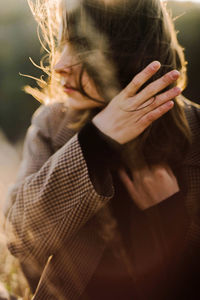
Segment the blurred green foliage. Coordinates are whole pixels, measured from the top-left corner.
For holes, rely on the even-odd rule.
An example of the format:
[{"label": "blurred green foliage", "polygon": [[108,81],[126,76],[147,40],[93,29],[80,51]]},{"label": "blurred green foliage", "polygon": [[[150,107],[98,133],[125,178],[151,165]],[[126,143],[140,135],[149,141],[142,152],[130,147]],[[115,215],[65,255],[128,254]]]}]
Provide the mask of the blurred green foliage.
[{"label": "blurred green foliage", "polygon": [[34,67],[29,60],[29,56],[39,63],[40,47],[36,32],[36,24],[32,16],[28,6],[26,0],[0,0],[4,2],[0,10],[0,93],[0,126],[4,131],[9,139],[14,142],[23,136],[29,124],[32,113],[38,107],[39,103],[30,96],[26,94],[22,91],[23,86],[30,84],[36,87],[36,84],[34,80],[20,76],[19,73],[28,74],[35,76],[41,75],[38,69]]},{"label": "blurred green foliage", "polygon": [[[30,56],[38,65],[41,54],[41,47],[38,40],[36,32],[36,24],[31,14],[26,0],[1,0],[0,19],[0,110],[0,126],[4,131],[9,139],[14,142],[20,138],[23,137],[30,123],[31,116],[39,104],[36,100],[22,91],[23,86],[27,85],[36,86],[35,80],[20,76],[19,72],[37,77],[41,76],[41,72],[33,66],[29,59]],[[175,17],[179,16],[175,22],[176,27],[179,32],[178,37],[181,44],[185,49],[186,57],[188,61],[188,78],[189,76],[188,88],[185,90],[184,95],[194,101],[200,102],[199,80],[200,60],[199,53],[200,29],[200,4],[179,2],[169,2],[168,7],[172,9],[172,15]]]}]

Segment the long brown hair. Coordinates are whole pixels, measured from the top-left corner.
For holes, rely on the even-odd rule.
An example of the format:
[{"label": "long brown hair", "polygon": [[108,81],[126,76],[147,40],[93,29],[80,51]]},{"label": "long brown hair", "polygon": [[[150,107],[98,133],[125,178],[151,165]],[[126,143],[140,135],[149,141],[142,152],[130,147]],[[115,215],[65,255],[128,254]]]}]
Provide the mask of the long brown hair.
[{"label": "long brown hair", "polygon": [[[183,90],[186,84],[186,64],[182,47],[178,43],[173,23],[164,4],[159,0],[119,0],[115,1],[109,0],[65,0],[57,1],[46,1],[38,0],[36,9],[32,8],[49,47],[49,82],[45,90],[48,99],[55,98],[60,95],[59,100],[64,98],[52,66],[55,62],[63,44],[68,43],[77,57],[82,61],[83,69],[85,69],[96,85],[98,91],[108,103],[116,93],[127,85],[137,73],[154,60],[160,61],[162,67],[148,83],[160,77],[169,71],[175,69],[179,70],[181,74],[177,84]],[[174,99],[175,104],[173,109],[156,121],[137,138],[126,145],[122,154],[126,162],[128,156],[128,164],[132,163],[135,167],[139,167],[146,163],[151,164],[166,162],[173,165],[182,160],[189,146],[190,132],[180,99]],[[82,85],[82,71],[79,80],[79,91],[88,97]],[[90,118],[90,112],[86,112],[85,122]],[[84,122],[79,122],[77,129],[82,126]],[[28,1],[32,6],[32,0]]]}]

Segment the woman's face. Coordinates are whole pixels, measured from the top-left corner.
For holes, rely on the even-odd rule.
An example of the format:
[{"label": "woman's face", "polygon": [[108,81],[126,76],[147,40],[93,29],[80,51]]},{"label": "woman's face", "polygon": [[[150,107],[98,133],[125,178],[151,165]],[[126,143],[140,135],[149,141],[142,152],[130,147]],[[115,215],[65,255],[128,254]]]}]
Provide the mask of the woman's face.
[{"label": "woman's face", "polygon": [[[71,109],[79,110],[90,109],[103,106],[103,104],[96,102],[85,96],[81,94],[78,88],[79,76],[81,71],[82,65],[80,61],[72,54],[68,45],[65,45],[62,52],[59,60],[54,67],[55,71],[60,74],[61,83],[63,87],[64,91],[68,96],[68,104]],[[102,98],[97,91],[95,86],[91,78],[89,78],[88,74],[84,70],[82,77],[82,84],[85,92],[91,97],[104,102],[106,101]]]}]

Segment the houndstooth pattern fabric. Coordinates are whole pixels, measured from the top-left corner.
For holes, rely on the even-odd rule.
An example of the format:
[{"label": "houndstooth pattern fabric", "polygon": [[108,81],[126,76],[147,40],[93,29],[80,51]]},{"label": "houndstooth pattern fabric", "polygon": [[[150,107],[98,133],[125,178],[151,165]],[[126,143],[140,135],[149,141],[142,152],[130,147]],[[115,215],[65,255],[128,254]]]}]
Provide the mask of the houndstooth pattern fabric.
[{"label": "houndstooth pattern fabric", "polygon": [[[79,299],[96,267],[106,246],[97,234],[98,220],[108,207],[109,200],[114,196],[114,188],[110,180],[110,191],[102,189],[102,193],[98,195],[90,180],[87,168],[76,133],[68,128],[69,118],[65,108],[61,103],[49,106],[42,107],[35,113],[26,137],[23,158],[17,181],[10,191],[5,210],[7,228],[9,235],[9,247],[11,251],[21,262],[28,263],[34,262],[34,264],[39,262],[44,266],[49,257],[33,300],[55,300],[61,299],[74,300]],[[183,181],[187,182],[188,188],[186,203],[188,210],[193,215],[192,204],[200,198],[200,187],[199,183],[200,173],[200,107],[186,102],[186,113],[194,138],[193,147],[183,164],[182,173]],[[200,232],[193,221],[188,231],[187,244],[192,243]],[[61,281],[56,283],[56,277]]]},{"label": "houndstooth pattern fabric", "polygon": [[[101,195],[97,194],[89,178],[87,166],[78,141],[77,134],[67,129],[66,113],[62,108],[61,104],[57,104],[52,106],[40,108],[33,117],[32,124],[28,131],[25,144],[24,156],[16,185],[11,190],[6,209],[7,221],[7,229],[12,223],[12,238],[10,234],[9,248],[12,254],[18,257],[22,263],[32,258],[41,260],[46,259],[57,250],[64,236],[69,238],[76,232],[95,214],[102,208],[113,195],[113,189],[111,185],[110,195]],[[65,126],[61,126],[63,121]]]}]

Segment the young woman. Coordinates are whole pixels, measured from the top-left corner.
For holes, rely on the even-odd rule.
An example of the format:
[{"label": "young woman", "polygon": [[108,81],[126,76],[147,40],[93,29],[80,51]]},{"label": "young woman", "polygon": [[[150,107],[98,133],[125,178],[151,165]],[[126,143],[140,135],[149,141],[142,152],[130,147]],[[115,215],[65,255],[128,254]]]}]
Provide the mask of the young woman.
[{"label": "young woman", "polygon": [[50,55],[54,67],[51,71],[48,87],[44,92],[50,98],[59,99],[61,103],[42,105],[34,115],[25,142],[24,154],[17,182],[10,192],[6,210],[6,221],[10,250],[19,260],[36,299],[159,299],[193,299],[192,292],[198,297],[197,287],[199,252],[199,229],[200,159],[199,155],[200,137],[200,108],[179,95],[185,86],[186,69],[183,52],[177,41],[173,25],[164,5],[158,0],[96,0],[68,1],[43,1],[44,6],[34,12],[37,17],[42,11],[44,20],[38,20],[45,30],[49,29],[48,42],[58,37]]}]

